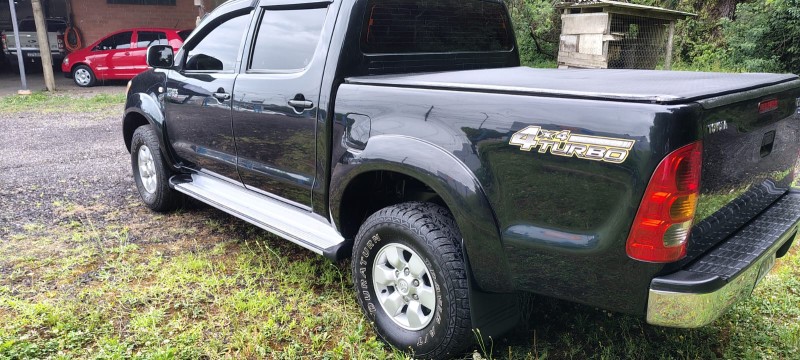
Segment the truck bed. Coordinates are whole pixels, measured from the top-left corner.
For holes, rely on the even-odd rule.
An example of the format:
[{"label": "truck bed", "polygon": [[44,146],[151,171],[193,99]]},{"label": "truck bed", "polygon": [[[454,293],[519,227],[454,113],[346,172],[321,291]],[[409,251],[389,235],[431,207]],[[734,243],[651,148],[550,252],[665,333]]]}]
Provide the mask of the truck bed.
[{"label": "truck bed", "polygon": [[564,97],[664,104],[679,104],[788,82],[799,79],[793,74],[734,74],[672,71],[585,69],[558,70],[550,69],[536,69],[525,67],[505,68],[431,73],[358,77],[348,78],[347,83],[355,84],[423,88],[506,93],[555,97]]},{"label": "truck bed", "polygon": [[[338,114],[362,114],[369,120],[366,153],[381,135],[401,135],[422,140],[450,151],[470,169],[484,190],[496,216],[504,251],[516,288],[629,313],[644,313],[648,299],[630,290],[648,287],[653,278],[682,270],[728,240],[787,193],[794,179],[793,169],[800,149],[800,118],[797,114],[800,84],[797,76],[770,74],[724,74],[627,70],[544,70],[516,67],[480,70],[350,77],[337,93],[336,110]],[[693,143],[702,143],[702,164],[696,208],[685,257],[669,264],[650,263],[634,260],[623,251],[648,184],[656,168],[669,153]],[[527,149],[510,143],[513,135],[530,128],[613,141],[633,142],[626,162],[613,163],[562,156],[540,147]],[[467,253],[482,254],[488,246],[468,246]],[[491,268],[494,263],[486,262],[475,268]],[[402,158],[412,157],[404,147]]]}]

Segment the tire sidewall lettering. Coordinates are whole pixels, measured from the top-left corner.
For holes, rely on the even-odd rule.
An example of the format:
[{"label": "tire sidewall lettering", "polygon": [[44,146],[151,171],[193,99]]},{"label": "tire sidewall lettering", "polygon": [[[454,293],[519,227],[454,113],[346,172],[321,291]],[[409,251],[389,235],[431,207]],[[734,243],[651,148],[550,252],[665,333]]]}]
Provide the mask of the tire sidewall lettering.
[{"label": "tire sidewall lettering", "polygon": [[[371,272],[375,254],[385,246],[395,242],[386,242],[377,232],[373,232],[373,234],[370,238],[363,246],[360,252],[357,269],[358,279],[357,284],[359,301],[363,304],[368,316],[372,321],[376,321],[379,316],[385,316],[387,322],[392,322],[385,313],[378,314],[384,311],[378,301],[371,284]],[[437,331],[437,327],[442,325],[444,316],[443,312],[445,307],[442,294],[442,289],[436,269],[428,258],[427,253],[420,251],[418,247],[405,241],[397,241],[397,243],[411,247],[419,254],[426,254],[422,257],[425,264],[428,267],[429,273],[436,297],[436,306],[434,318],[428,326],[421,330],[412,332],[417,334],[416,346],[422,346],[435,340],[441,332]]]}]

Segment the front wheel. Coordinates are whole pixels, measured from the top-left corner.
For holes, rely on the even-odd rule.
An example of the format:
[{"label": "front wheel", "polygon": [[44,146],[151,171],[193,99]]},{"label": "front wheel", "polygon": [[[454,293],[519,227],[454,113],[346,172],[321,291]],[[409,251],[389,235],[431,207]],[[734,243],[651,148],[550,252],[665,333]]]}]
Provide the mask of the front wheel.
[{"label": "front wheel", "polygon": [[140,126],[134,133],[131,142],[131,154],[132,170],[136,185],[142,199],[147,206],[154,211],[161,212],[173,210],[180,204],[181,195],[169,187],[169,178],[171,173],[162,156],[157,135],[150,125]]},{"label": "front wheel", "polygon": [[460,247],[461,237],[454,220],[445,208],[431,203],[410,202],[384,208],[368,218],[356,237],[353,250],[352,271],[359,302],[365,314],[372,320],[379,335],[390,344],[402,350],[409,350],[418,358],[441,358],[459,356],[472,342],[471,323],[466,270]]},{"label": "front wheel", "polygon": [[74,68],[72,75],[75,84],[81,87],[90,87],[95,85],[96,81],[96,77],[92,70],[88,66],[84,65],[80,65]]}]

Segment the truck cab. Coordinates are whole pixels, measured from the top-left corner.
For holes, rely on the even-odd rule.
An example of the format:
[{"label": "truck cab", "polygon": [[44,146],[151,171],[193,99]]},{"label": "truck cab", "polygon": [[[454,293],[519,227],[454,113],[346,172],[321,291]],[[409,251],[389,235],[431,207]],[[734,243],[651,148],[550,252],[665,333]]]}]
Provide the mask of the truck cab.
[{"label": "truck cab", "polygon": [[234,0],[219,7],[206,18],[176,54],[167,45],[148,48],[148,62],[153,67],[130,83],[122,130],[140,197],[155,212],[175,209],[184,195],[198,199],[334,261],[349,258],[357,300],[383,340],[418,356],[436,358],[458,356],[472,343],[474,328],[487,337],[501,335],[518,321],[517,291],[530,292],[641,316],[654,325],[689,328],[707,325],[748,293],[793,243],[800,221],[800,195],[790,191],[800,146],[800,79],[790,74],[728,74],[611,70],[546,70],[521,67],[509,14],[502,1],[344,0]]}]

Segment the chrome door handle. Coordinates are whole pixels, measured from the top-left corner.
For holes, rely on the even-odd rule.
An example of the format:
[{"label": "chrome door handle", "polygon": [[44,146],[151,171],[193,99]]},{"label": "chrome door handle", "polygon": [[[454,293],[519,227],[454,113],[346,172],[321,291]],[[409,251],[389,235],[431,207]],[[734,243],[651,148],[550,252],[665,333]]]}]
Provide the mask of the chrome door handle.
[{"label": "chrome door handle", "polygon": [[310,109],[314,107],[314,105],[312,101],[304,100],[289,100],[288,103],[290,106],[296,109]]},{"label": "chrome door handle", "polygon": [[221,101],[229,100],[231,97],[231,95],[227,93],[219,92],[215,93],[212,95],[217,99]]}]

